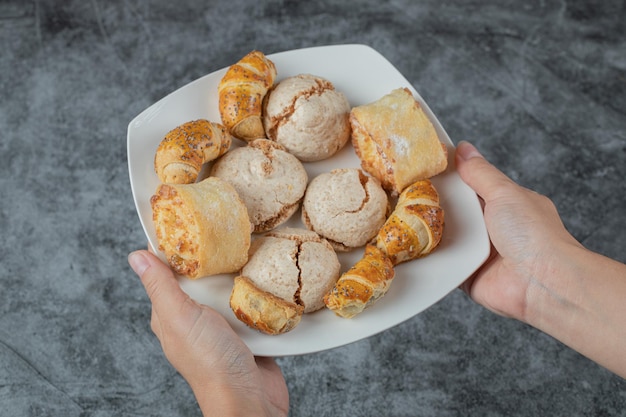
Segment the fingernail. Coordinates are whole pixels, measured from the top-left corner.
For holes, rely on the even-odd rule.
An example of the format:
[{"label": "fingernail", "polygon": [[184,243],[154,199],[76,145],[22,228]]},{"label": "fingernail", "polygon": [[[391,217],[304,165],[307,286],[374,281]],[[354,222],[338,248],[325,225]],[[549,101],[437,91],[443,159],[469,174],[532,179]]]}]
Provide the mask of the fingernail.
[{"label": "fingernail", "polygon": [[150,265],[149,261],[144,254],[140,251],[136,251],[129,254],[128,259],[129,264],[133,270],[138,276],[142,276],[144,272]]},{"label": "fingernail", "polygon": [[472,158],[479,157],[483,157],[477,149],[470,143],[466,141],[461,141],[457,147],[457,153],[460,158],[464,160],[468,160]]}]

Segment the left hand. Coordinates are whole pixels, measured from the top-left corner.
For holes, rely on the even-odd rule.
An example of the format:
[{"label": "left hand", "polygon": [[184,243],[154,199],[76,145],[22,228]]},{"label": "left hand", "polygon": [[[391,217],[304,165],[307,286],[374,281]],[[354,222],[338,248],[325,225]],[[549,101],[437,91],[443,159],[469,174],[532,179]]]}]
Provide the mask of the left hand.
[{"label": "left hand", "polygon": [[252,415],[287,416],[289,407],[288,391],[281,370],[272,358],[255,357],[222,316],[210,307],[198,303],[183,292],[170,268],[148,251],[135,251],[128,256],[129,263],[140,278],[152,303],[151,327],[157,337],[168,360],[177,369],[190,385],[205,416]]}]

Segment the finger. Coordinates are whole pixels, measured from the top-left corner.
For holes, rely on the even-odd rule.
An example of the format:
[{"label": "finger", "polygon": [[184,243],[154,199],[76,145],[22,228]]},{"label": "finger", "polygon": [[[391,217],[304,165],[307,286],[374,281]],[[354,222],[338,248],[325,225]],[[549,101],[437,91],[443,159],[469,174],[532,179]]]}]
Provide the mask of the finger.
[{"label": "finger", "polygon": [[490,250],[489,254],[487,258],[476,271],[475,271],[458,287],[462,290],[469,296],[471,297],[471,290],[474,283],[481,273],[483,269],[487,269],[494,259],[499,256],[499,254],[492,243],[490,241]]},{"label": "finger", "polygon": [[170,311],[182,305],[187,301],[188,297],[181,289],[173,273],[169,267],[159,260],[156,256],[145,250],[141,250],[131,253],[127,259],[132,268],[140,277],[142,283],[153,306],[153,315],[165,311]]},{"label": "finger", "polygon": [[495,258],[499,256],[499,254],[492,243],[490,241],[490,250],[489,254],[487,258],[476,271],[475,271],[463,282],[459,285],[459,289],[466,293],[472,299],[472,288],[476,280],[481,274],[483,270],[488,268]]},{"label": "finger", "polygon": [[457,145],[455,157],[457,170],[462,179],[485,201],[492,200],[497,194],[497,190],[505,186],[509,186],[515,184],[512,180],[485,159],[473,145],[468,142],[462,141]]},{"label": "finger", "polygon": [[266,357],[256,356],[255,359],[256,362],[259,367],[267,370],[272,371],[280,370],[280,369],[273,357]]},{"label": "finger", "polygon": [[490,292],[494,289],[495,285],[493,280],[497,278],[497,273],[500,266],[501,259],[497,253],[492,253],[487,261],[483,265],[482,267],[473,274],[472,279],[467,281],[467,285],[463,289],[472,300],[492,311],[499,313],[490,306],[489,300],[492,298]]},{"label": "finger", "polygon": [[154,309],[154,307],[152,307],[151,312],[151,323],[150,321],[151,328],[153,332],[157,337],[160,340],[162,340],[163,331],[162,330],[161,322],[159,318],[158,314]]}]

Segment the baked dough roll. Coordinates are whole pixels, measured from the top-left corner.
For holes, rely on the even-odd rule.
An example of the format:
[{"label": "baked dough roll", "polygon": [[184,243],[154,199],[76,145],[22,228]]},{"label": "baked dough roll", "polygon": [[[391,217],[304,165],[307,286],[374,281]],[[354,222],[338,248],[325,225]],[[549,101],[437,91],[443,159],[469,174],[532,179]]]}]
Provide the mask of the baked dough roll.
[{"label": "baked dough roll", "polygon": [[363,258],[342,275],[333,288],[324,298],[325,305],[336,314],[345,318],[351,318],[360,313],[387,293],[395,274],[391,260],[376,246],[369,244],[365,248]]},{"label": "baked dough roll", "polygon": [[377,235],[375,244],[388,255],[394,265],[424,256],[433,251],[439,244],[441,240],[444,226],[444,210],[440,207],[438,194],[430,179],[416,182],[405,189],[400,195],[395,208]]},{"label": "baked dough roll", "polygon": [[201,119],[185,123],[168,132],[157,148],[154,164],[157,175],[162,183],[186,184],[196,182],[203,164],[213,160],[227,152],[231,145],[232,139],[225,127],[219,124]]},{"label": "baked dough roll", "polygon": [[288,332],[294,328],[300,323],[303,313],[304,307],[293,302],[290,302],[276,296],[270,292],[262,290],[257,286],[248,278],[244,276],[237,276],[235,279],[229,303],[233,312],[238,319],[250,327],[270,335],[276,335]]},{"label": "baked dough roll", "polygon": [[153,220],[158,241],[158,249],[164,253],[169,264],[175,272],[193,279],[221,273],[230,273],[238,271],[247,261],[252,229],[246,208],[233,187],[221,179],[210,177],[200,182],[192,184],[161,184],[150,200],[153,212]]},{"label": "baked dough roll", "polygon": [[355,107],[351,110],[350,119],[352,131],[352,142],[364,170],[380,180],[385,189],[397,195],[406,187],[416,181],[430,178],[444,171],[447,166],[447,148],[440,140],[434,127],[423,111],[420,105],[407,88],[399,88],[370,104]]},{"label": "baked dough roll", "polygon": [[261,52],[256,50],[250,52],[239,61],[228,69],[218,85],[219,110],[222,122],[229,130],[232,135],[240,139],[247,141],[265,137],[262,115],[263,100],[268,91],[273,85],[277,74],[274,63]]}]

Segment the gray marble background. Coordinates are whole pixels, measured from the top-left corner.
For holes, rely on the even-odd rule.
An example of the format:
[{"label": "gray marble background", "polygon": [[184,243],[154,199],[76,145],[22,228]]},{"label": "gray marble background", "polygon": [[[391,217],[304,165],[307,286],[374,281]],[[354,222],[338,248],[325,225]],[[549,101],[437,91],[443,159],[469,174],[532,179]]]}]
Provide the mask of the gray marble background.
[{"label": "gray marble background", "polygon": [[[189,387],[167,362],[149,327],[150,305],[141,284],[126,264],[127,253],[146,244],[134,207],[127,174],[126,129],[129,121],[150,104],[194,79],[235,62],[253,48],[270,53],[302,47],[347,43],[366,43],[381,52],[405,75],[430,105],[454,141],[469,139],[492,161],[515,180],[553,198],[568,228],[585,246],[626,262],[626,6],[624,1],[450,1],[432,0],[204,1],[135,0],[1,1],[0,6],[0,416],[194,416],[201,415]],[[626,382],[545,335],[523,324],[493,315],[456,290],[439,303],[405,323],[372,338],[326,352],[278,359],[291,389],[291,416],[626,416]]]}]

